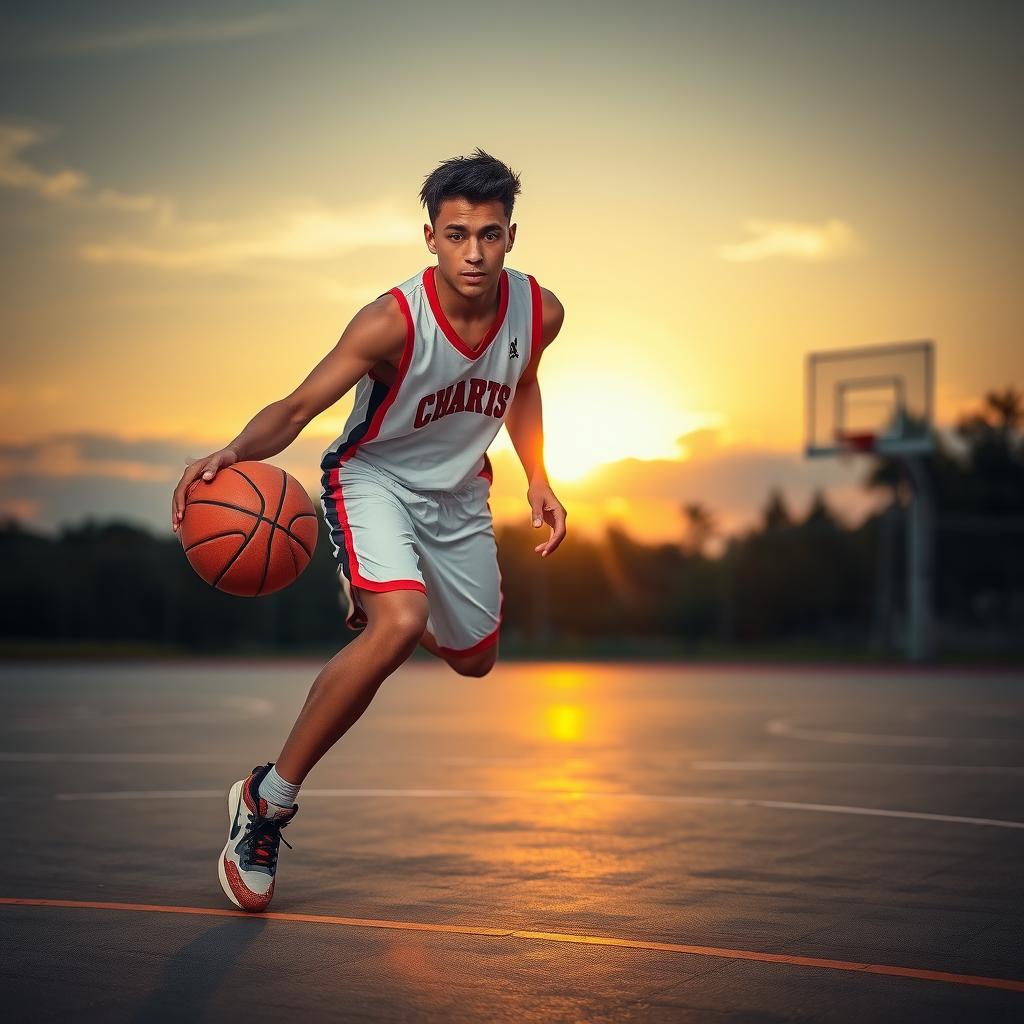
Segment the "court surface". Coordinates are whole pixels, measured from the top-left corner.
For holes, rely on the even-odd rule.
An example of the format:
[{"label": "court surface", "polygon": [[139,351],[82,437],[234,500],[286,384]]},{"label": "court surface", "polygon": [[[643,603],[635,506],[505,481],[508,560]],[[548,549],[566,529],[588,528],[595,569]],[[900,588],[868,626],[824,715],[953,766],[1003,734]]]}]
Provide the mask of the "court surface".
[{"label": "court surface", "polygon": [[282,844],[277,891],[269,914],[236,911],[219,890],[215,864],[227,834],[226,790],[255,765],[275,757],[320,664],[294,662],[1,665],[0,759],[6,843],[0,892],[0,979],[6,1020],[685,1021],[991,1021],[1024,1019],[1021,909],[1024,905],[1024,672],[858,670],[602,664],[501,663],[487,678],[462,678],[439,662],[412,661],[387,680],[366,713],[308,777]]}]

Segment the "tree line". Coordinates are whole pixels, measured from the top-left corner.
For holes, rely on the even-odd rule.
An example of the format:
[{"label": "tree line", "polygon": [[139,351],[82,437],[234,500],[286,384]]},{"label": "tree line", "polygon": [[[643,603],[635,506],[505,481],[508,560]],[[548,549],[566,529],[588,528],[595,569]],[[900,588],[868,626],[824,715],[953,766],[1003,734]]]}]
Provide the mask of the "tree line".
[{"label": "tree line", "polygon": [[[599,540],[569,534],[553,560],[536,559],[532,527],[507,525],[497,529],[504,602],[502,644],[508,653],[723,653],[785,649],[883,656],[897,651],[904,612],[905,517],[911,488],[900,460],[871,457],[863,484],[879,495],[880,509],[855,525],[845,524],[819,492],[804,515],[795,515],[780,491],[767,495],[758,523],[739,535],[720,537],[713,509],[701,502],[681,502],[679,541],[651,544],[634,539],[622,526],[608,526]],[[336,568],[325,527],[310,566],[290,588],[252,601],[225,595],[203,583],[184,559],[178,539],[123,523],[86,521],[47,537],[10,518],[0,523],[1,590],[5,612],[0,624],[0,652],[41,646],[130,644],[191,653],[307,652],[337,649],[354,637],[343,625]],[[1024,653],[1024,404],[1019,390],[988,393],[977,412],[964,417],[924,461],[936,502],[934,608],[946,651]]]}]

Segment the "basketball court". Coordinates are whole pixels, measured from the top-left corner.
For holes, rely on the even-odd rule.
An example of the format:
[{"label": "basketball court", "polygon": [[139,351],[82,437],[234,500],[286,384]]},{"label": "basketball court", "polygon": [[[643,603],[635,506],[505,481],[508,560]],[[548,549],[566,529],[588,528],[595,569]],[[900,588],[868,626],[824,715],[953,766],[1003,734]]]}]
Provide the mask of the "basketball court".
[{"label": "basketball court", "polygon": [[386,682],[364,716],[314,770],[299,796],[300,812],[286,831],[272,912],[251,916],[232,908],[219,888],[215,863],[225,838],[227,788],[254,765],[274,756],[320,665],[315,662],[5,665],[0,672],[6,714],[0,722],[7,838],[0,906],[5,1017],[10,1020],[203,1020],[246,1019],[634,1021],[1019,1020],[1024,1009],[1024,974],[1019,941],[1024,849],[1024,672],[502,663],[486,678],[460,678],[438,662],[413,660]]}]

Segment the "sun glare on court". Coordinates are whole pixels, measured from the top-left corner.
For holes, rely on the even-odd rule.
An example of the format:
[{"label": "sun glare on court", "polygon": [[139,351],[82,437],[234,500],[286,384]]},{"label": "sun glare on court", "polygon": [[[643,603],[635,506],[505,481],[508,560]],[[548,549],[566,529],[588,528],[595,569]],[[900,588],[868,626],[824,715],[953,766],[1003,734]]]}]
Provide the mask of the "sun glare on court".
[{"label": "sun glare on court", "polygon": [[582,731],[582,708],[577,705],[556,705],[548,708],[546,712],[547,735],[552,739],[566,743],[578,741]]}]

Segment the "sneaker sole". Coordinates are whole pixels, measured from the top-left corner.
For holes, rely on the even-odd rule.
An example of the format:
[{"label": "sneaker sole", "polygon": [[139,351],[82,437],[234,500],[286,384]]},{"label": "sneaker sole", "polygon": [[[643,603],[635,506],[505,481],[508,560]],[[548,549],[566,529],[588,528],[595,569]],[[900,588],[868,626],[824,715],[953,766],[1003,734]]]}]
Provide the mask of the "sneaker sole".
[{"label": "sneaker sole", "polygon": [[241,793],[244,780],[235,783],[229,792],[227,805],[228,809],[229,837],[218,860],[218,875],[223,891],[232,903],[241,910],[245,909],[241,904],[232,890],[227,878],[224,866],[228,851],[231,845],[230,831],[234,821],[235,812],[241,797]]}]

